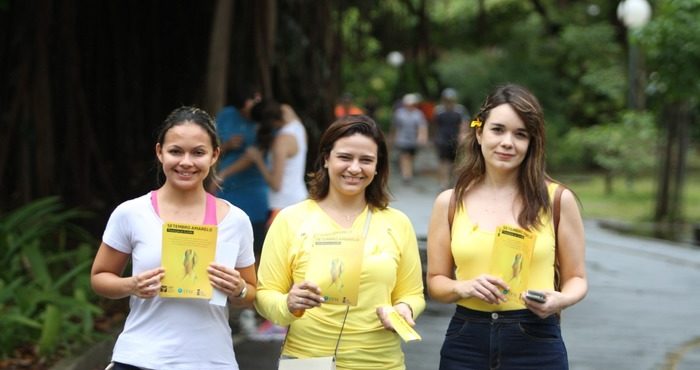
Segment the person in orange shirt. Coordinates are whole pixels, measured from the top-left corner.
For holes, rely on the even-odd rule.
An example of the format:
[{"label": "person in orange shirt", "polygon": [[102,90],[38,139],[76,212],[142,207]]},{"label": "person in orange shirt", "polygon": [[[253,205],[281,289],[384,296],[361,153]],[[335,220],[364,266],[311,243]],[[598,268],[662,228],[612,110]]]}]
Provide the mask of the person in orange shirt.
[{"label": "person in orange shirt", "polygon": [[365,114],[364,110],[353,103],[353,98],[350,93],[346,93],[342,95],[339,103],[335,107],[334,111],[336,119],[344,117],[350,115],[361,115]]}]

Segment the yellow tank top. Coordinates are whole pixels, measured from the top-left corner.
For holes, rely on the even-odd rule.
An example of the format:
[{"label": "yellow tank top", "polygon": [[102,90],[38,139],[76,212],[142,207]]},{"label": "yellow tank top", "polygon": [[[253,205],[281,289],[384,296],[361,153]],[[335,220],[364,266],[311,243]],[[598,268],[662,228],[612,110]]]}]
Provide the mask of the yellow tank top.
[{"label": "yellow tank top", "polygon": [[[456,279],[461,280],[468,280],[489,272],[492,249],[495,237],[495,231],[488,231],[482,230],[470,220],[465,208],[456,209],[452,226],[451,235],[452,239],[451,248],[456,267]],[[553,223],[551,215],[542,214],[543,224],[540,228],[532,231],[536,238],[530,269],[530,275],[528,281],[528,289],[537,290],[554,290],[554,280],[555,242]],[[525,305],[519,300],[515,301],[511,300],[498,305],[490,304],[478,298],[469,298],[460,300],[456,303],[470,309],[489,312],[523,309]],[[548,192],[551,200],[558,184],[553,183],[548,185]]]}]

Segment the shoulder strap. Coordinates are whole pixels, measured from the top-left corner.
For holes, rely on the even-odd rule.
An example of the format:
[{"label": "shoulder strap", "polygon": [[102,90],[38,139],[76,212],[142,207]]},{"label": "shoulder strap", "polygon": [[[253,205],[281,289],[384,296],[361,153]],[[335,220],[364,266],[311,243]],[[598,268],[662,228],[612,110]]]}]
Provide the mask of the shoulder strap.
[{"label": "shoulder strap", "polygon": [[556,291],[560,291],[561,285],[561,277],[559,271],[558,246],[558,229],[560,217],[561,200],[561,196],[565,188],[562,184],[558,184],[554,194],[553,200],[552,211],[553,222],[555,242],[555,250],[554,281],[554,287]]},{"label": "shoulder strap", "polygon": [[[210,193],[206,193],[206,198],[205,215],[204,219],[203,224],[208,225],[216,225],[218,224],[216,208],[216,198],[212,195]],[[156,214],[160,216],[158,203],[157,198],[157,190],[153,190],[150,194],[151,202],[153,208]]]},{"label": "shoulder strap", "polygon": [[206,193],[206,202],[204,224],[207,225],[218,225],[216,203],[216,199],[211,193]]},{"label": "shoulder strap", "polygon": [[456,208],[456,198],[455,191],[453,188],[453,192],[451,194],[448,209],[448,224],[450,232],[450,237],[451,235],[452,226]]},{"label": "shoulder strap", "polygon": [[[558,235],[558,228],[560,216],[560,210],[561,196],[565,187],[559,184],[555,191],[553,202],[553,207],[552,211],[553,215],[554,229],[555,237],[559,236]],[[555,243],[558,243],[558,238],[556,238]]]}]

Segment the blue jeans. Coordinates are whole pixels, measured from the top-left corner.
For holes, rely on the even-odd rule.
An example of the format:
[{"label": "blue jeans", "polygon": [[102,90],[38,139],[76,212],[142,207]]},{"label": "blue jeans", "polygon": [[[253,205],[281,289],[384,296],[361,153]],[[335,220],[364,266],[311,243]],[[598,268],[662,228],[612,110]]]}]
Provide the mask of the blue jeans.
[{"label": "blue jeans", "polygon": [[528,370],[568,370],[567,352],[562,339],[558,316],[553,315],[543,320],[528,310],[503,311],[499,312],[481,312],[458,306],[449,324],[440,354],[440,370]]}]

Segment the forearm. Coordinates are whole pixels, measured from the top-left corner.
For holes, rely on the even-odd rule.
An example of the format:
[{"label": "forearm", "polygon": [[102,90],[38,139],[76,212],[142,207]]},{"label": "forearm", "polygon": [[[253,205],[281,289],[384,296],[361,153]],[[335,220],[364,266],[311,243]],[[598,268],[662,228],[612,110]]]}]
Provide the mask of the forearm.
[{"label": "forearm", "polygon": [[242,171],[250,167],[253,163],[251,159],[245,156],[243,156],[228,166],[223,169],[220,173],[221,178],[225,179],[226,178]]},{"label": "forearm", "polygon": [[253,306],[257,295],[257,290],[255,286],[251,284],[246,281],[246,294],[244,298],[239,297],[240,292],[233,296],[229,296],[229,300],[233,306],[238,307],[243,307],[247,308]]},{"label": "forearm", "polygon": [[135,277],[122,277],[110,272],[103,272],[92,275],[91,279],[91,284],[94,291],[101,296],[112,299],[119,299],[127,297],[131,295],[136,291],[137,283]]},{"label": "forearm", "polygon": [[255,301],[255,307],[260,314],[267,319],[279,325],[287,325],[294,321],[297,317],[290,312],[287,305],[287,294],[272,290],[268,290],[261,288],[257,293]]},{"label": "forearm", "polygon": [[457,281],[443,275],[428,276],[428,290],[429,294],[432,299],[442,303],[453,303],[461,299],[456,289]]},{"label": "forearm", "polygon": [[587,279],[580,277],[576,276],[568,279],[562,286],[561,293],[562,293],[563,301],[562,310],[569,307],[574,305],[580,301],[586,296],[588,288]]}]

